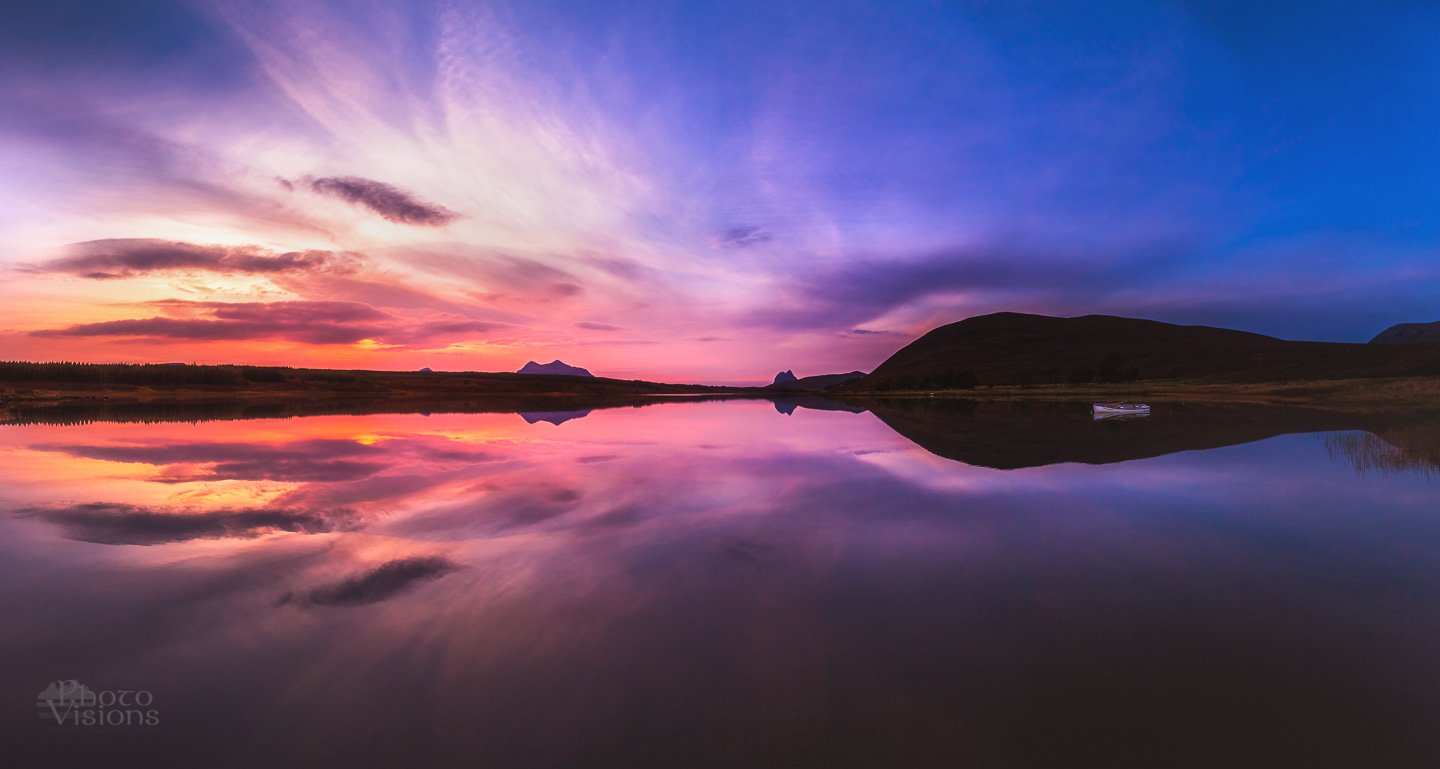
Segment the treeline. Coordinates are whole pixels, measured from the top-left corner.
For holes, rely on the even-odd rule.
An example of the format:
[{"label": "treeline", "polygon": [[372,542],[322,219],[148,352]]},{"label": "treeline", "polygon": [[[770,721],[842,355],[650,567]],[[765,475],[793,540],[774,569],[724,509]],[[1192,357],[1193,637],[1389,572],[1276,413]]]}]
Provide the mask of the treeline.
[{"label": "treeline", "polygon": [[64,362],[37,363],[31,362],[0,362],[0,382],[21,383],[58,383],[177,386],[195,385],[230,386],[241,386],[253,383],[290,381],[289,370],[279,367],[234,366],[226,365],[205,366],[181,364],[107,364]]}]

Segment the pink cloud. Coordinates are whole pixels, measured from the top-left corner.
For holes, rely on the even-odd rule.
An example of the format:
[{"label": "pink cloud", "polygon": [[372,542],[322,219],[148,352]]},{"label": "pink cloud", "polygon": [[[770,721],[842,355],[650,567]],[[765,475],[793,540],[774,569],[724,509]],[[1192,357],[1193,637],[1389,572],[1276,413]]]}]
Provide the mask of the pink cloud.
[{"label": "pink cloud", "polygon": [[34,332],[35,337],[126,337],[155,340],[282,340],[318,345],[351,344],[368,339],[387,344],[410,345],[438,341],[448,342],[508,328],[508,324],[451,315],[433,316],[420,319],[403,319],[360,302],[336,301],[301,301],[229,303],[167,300],[147,303],[169,314],[165,316],[86,323]]},{"label": "pink cloud", "polygon": [[65,257],[28,268],[26,272],[70,274],[93,279],[116,279],[163,272],[201,271],[228,274],[262,274],[306,272],[349,267],[346,256],[319,250],[279,253],[252,246],[207,245],[148,238],[129,238],[88,241],[71,245]]}]

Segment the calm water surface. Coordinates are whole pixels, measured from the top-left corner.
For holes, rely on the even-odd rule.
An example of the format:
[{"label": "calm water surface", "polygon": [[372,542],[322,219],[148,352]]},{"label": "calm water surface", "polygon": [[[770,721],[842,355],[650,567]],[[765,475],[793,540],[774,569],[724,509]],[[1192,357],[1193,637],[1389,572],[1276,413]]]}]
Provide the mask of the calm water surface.
[{"label": "calm water surface", "polygon": [[[1048,411],[1008,421],[1002,412],[885,415],[726,401],[563,413],[343,416],[229,422],[0,426],[0,616],[0,766],[370,767],[1313,766],[1440,766],[1440,479],[1412,424],[1375,432],[1274,422],[1192,446],[1163,428],[1102,425],[1066,409],[1061,430]],[[153,695],[156,726],[65,730],[37,716],[37,695],[51,682],[75,679],[94,690],[145,690]],[[1094,435],[1105,450],[1074,455]]]}]

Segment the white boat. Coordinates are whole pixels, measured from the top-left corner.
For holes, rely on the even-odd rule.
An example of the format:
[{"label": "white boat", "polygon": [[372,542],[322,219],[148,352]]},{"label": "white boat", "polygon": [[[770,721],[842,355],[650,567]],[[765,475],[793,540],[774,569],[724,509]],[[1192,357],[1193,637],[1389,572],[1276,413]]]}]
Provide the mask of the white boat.
[{"label": "white boat", "polygon": [[1092,405],[1092,414],[1095,419],[1102,419],[1122,417],[1150,416],[1150,406],[1144,403],[1124,402],[1112,402],[1110,403],[1096,403]]}]

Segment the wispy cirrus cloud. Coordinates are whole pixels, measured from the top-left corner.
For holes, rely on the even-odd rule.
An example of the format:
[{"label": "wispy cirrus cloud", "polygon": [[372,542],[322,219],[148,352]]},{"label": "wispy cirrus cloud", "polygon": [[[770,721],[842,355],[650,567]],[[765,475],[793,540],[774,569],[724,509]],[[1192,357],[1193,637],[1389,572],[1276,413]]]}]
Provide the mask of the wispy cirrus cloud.
[{"label": "wispy cirrus cloud", "polygon": [[163,272],[201,272],[262,275],[309,272],[331,269],[349,269],[350,258],[332,252],[318,250],[277,253],[255,246],[208,245],[150,238],[125,238],[97,240],[73,244],[66,249],[67,255],[56,260],[24,268],[29,273],[60,273],[101,280],[125,278]]},{"label": "wispy cirrus cloud", "polygon": [[364,207],[391,222],[420,226],[440,227],[448,224],[459,218],[458,214],[440,205],[421,201],[410,193],[392,185],[366,178],[350,176],[306,178],[300,182],[311,191]]}]

